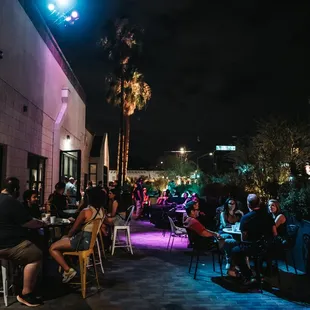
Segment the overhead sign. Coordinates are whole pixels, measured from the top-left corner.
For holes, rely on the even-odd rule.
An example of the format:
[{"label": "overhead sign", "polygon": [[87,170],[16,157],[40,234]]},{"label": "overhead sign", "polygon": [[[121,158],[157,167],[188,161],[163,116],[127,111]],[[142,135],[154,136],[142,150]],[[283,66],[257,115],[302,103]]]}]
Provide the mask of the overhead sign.
[{"label": "overhead sign", "polygon": [[228,146],[222,145],[217,145],[216,147],[216,151],[236,151],[236,146],[231,146],[233,145]]}]

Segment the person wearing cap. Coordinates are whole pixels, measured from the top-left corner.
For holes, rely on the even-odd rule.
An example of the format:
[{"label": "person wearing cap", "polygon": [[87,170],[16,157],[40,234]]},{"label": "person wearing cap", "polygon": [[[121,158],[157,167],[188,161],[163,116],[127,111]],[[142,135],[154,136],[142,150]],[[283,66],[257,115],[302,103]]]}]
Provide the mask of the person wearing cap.
[{"label": "person wearing cap", "polygon": [[256,282],[256,280],[253,276],[252,272],[247,262],[247,257],[249,256],[249,252],[254,250],[253,245],[263,239],[269,246],[277,235],[277,231],[274,220],[272,218],[266,211],[264,207],[261,207],[260,200],[256,194],[249,194],[247,198],[247,205],[250,212],[242,217],[240,224],[240,228],[242,235],[243,246],[236,246],[232,251],[232,262],[229,270],[228,271],[228,275],[235,277],[239,275],[235,267],[238,266],[244,279],[244,284],[247,285]]},{"label": "person wearing cap", "polygon": [[76,205],[76,197],[77,191],[75,183],[75,179],[71,176],[69,179],[69,182],[66,183],[65,192],[65,194],[69,197],[70,201],[69,201],[71,205]]}]

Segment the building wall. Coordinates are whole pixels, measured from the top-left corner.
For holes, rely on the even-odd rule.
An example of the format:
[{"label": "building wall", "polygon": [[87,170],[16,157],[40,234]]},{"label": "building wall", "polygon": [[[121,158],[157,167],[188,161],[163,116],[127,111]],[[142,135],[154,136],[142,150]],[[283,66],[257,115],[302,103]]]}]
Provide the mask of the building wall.
[{"label": "building wall", "polygon": [[[59,165],[53,165],[53,143],[59,150],[82,149],[85,141],[85,104],[76,90],[73,86],[19,2],[15,0],[1,0],[0,5],[1,16],[0,21],[0,49],[4,52],[4,56],[0,63],[0,144],[7,145],[7,159],[6,176],[17,176],[21,181],[21,190],[26,189],[29,172],[27,168],[27,157],[29,152],[46,158],[46,167],[45,190],[46,196],[52,191],[54,184],[58,181],[55,176],[59,174]],[[55,123],[63,106],[62,91],[66,87],[69,91],[69,96],[65,113],[60,123],[59,141],[55,141]],[[70,134],[70,141],[65,138]],[[27,106],[27,112],[23,108]]]}]

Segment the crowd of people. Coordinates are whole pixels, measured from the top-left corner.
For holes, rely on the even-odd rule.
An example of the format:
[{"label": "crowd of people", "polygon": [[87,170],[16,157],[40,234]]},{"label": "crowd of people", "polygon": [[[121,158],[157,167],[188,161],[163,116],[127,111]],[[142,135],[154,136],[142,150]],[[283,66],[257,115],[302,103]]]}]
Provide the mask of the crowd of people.
[{"label": "crowd of people", "polygon": [[[45,206],[39,206],[37,192],[30,190],[25,191],[23,195],[23,204],[18,201],[20,186],[18,178],[11,177],[6,180],[0,195],[0,259],[6,259],[24,267],[23,272],[23,288],[16,298],[20,303],[31,307],[40,305],[42,301],[35,293],[36,278],[41,268],[44,251],[43,247],[48,246],[48,253],[63,269],[62,282],[67,284],[78,272],[64,260],[62,253],[66,251],[87,250],[90,244],[93,222],[96,218],[101,220],[101,230],[104,236],[108,236],[114,225],[122,225],[126,220],[128,207],[134,203],[136,209],[134,218],[139,219],[145,212],[148,216],[150,205],[150,198],[142,180],[138,180],[132,191],[125,191],[121,194],[117,181],[111,183],[105,188],[98,183],[96,187],[89,181],[75,215],[65,212],[72,198],[70,193],[74,193],[74,182],[68,180],[69,185],[64,182],[57,183]],[[226,267],[229,276],[236,277],[242,276],[245,285],[256,281],[246,259],[253,250],[253,246],[263,241],[266,247],[266,261],[270,264],[272,256],[279,246],[285,246],[285,241],[287,237],[286,218],[282,212],[278,201],[273,199],[269,201],[267,206],[261,202],[258,196],[254,194],[248,195],[247,202],[248,212],[244,212],[238,208],[239,202],[232,197],[228,198],[222,206],[217,209],[216,229],[207,228],[210,222],[207,209],[201,210],[202,201],[195,192],[190,195],[184,192],[183,203],[177,207],[184,208],[186,215],[183,219],[183,225],[189,232],[200,237],[206,250],[218,245],[226,259]],[[56,217],[68,219],[71,223],[70,229],[59,240],[55,240],[52,244],[42,244],[38,231],[47,228],[47,223],[41,219],[44,212]],[[233,235],[223,230],[240,223],[241,240],[236,240]],[[168,205],[172,204],[168,191],[158,198],[157,203]]]},{"label": "crowd of people", "polygon": [[[60,182],[55,185],[55,189],[44,206],[39,206],[37,193],[32,190],[26,190],[23,195],[23,203],[19,202],[20,190],[20,181],[14,177],[6,178],[3,189],[0,194],[0,259],[9,261],[23,267],[23,288],[16,297],[20,303],[30,307],[42,305],[42,299],[36,295],[35,289],[37,280],[45,253],[49,254],[63,269],[62,282],[67,283],[77,274],[76,270],[66,262],[62,254],[66,251],[80,251],[89,249],[94,220],[101,219],[101,231],[106,235],[112,230],[113,225],[121,225],[126,219],[126,211],[131,202],[131,194],[130,201],[126,201],[126,194],[121,198],[117,183],[110,184],[106,189],[98,185],[93,187],[90,181],[75,215],[65,212],[68,208],[68,204],[73,201],[69,192],[73,192],[73,186],[68,187],[65,182]],[[45,219],[46,213],[61,219],[68,219],[71,223],[70,228],[67,233],[50,244],[46,244],[46,238],[41,238],[42,233],[49,234],[48,224]],[[68,182],[74,185],[69,178]]]},{"label": "crowd of people", "polygon": [[[242,278],[245,285],[256,282],[256,278],[253,273],[248,263],[248,257],[252,255],[256,250],[264,248],[264,258],[267,263],[267,270],[270,270],[272,259],[278,254],[287,246],[288,238],[286,226],[287,222],[285,215],[281,211],[280,204],[276,199],[269,200],[267,206],[254,194],[249,194],[247,198],[247,204],[248,212],[244,215],[242,211],[237,208],[237,201],[233,198],[229,198],[225,201],[224,205],[220,207],[218,232],[208,229],[202,224],[204,215],[200,213],[199,204],[198,202],[191,201],[186,204],[187,217],[184,221],[184,226],[191,232],[203,238],[199,238],[202,248],[208,249],[217,246],[222,250],[226,258],[226,268],[229,276]],[[241,240],[236,240],[231,234],[223,232],[223,229],[240,223],[239,229],[240,229]]]}]

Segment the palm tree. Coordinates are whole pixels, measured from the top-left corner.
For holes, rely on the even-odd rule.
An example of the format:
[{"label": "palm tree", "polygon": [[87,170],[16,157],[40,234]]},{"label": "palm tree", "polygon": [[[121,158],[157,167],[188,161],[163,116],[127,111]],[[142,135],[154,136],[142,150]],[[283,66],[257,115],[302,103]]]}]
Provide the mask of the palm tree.
[{"label": "palm tree", "polygon": [[[109,84],[109,91],[108,97],[110,102],[117,102],[121,109],[120,122],[118,152],[117,167],[118,165],[118,176],[119,184],[122,184],[122,175],[124,164],[123,152],[124,148],[124,123],[125,107],[124,103],[125,91],[125,83],[126,75],[130,72],[129,68],[131,68],[131,59],[140,46],[137,42],[139,42],[139,36],[143,31],[140,27],[130,25],[128,19],[122,18],[113,23],[108,23],[105,28],[106,28],[108,35],[101,39],[100,43],[108,54],[109,60],[113,61],[114,68],[114,72],[108,76],[106,80]],[[113,99],[113,91],[114,89],[115,98]]]},{"label": "palm tree", "polygon": [[123,107],[123,111],[125,122],[125,130],[123,150],[124,150],[123,158],[124,162],[123,167],[123,181],[126,179],[128,163],[129,148],[130,134],[130,116],[133,115],[136,110],[142,110],[146,106],[148,102],[151,98],[151,89],[149,85],[144,81],[144,76],[138,71],[135,69],[130,73],[132,74],[127,74],[124,80],[124,86],[123,97],[122,96],[122,80],[118,79],[110,88],[107,98],[107,101],[112,104],[118,106],[122,105],[121,99],[123,98]]}]

